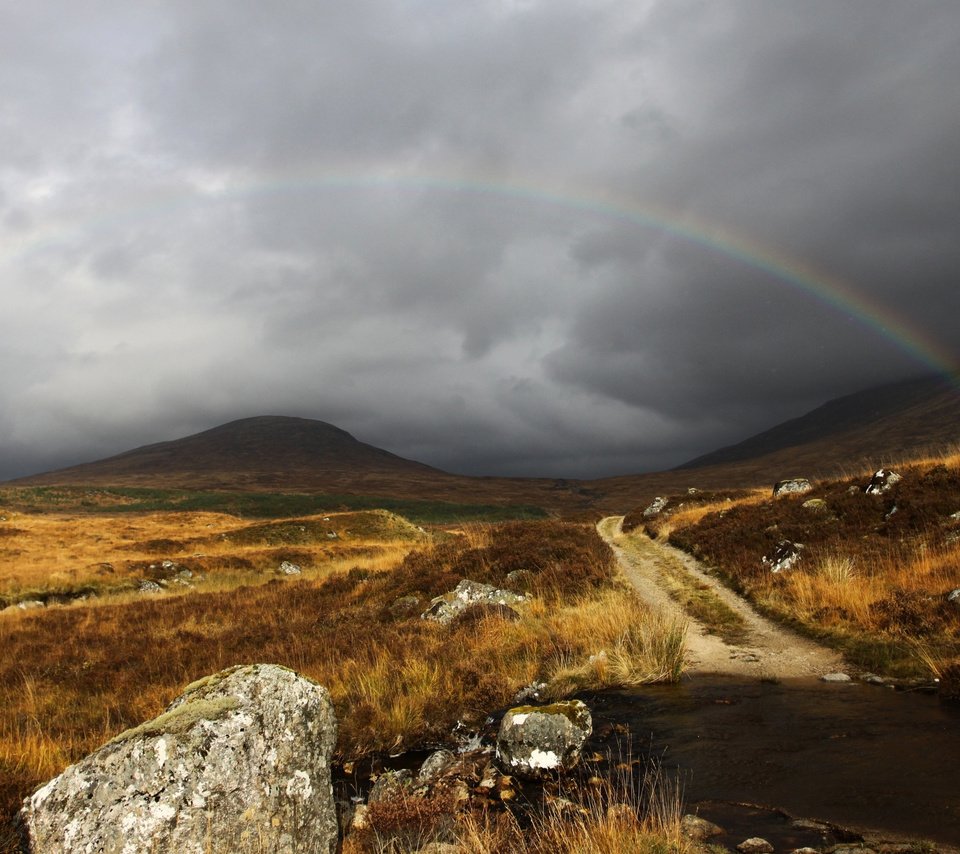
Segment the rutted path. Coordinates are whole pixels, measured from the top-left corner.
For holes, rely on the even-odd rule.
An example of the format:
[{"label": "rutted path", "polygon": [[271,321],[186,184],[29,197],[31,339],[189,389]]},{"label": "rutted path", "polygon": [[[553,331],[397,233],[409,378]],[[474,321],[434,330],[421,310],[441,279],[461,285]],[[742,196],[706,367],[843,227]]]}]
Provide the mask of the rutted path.
[{"label": "rutted path", "polygon": [[[687,641],[688,672],[704,674],[725,674],[777,678],[815,676],[843,669],[843,661],[837,653],[777,625],[760,615],[744,600],[701,569],[694,558],[672,547],[655,542],[641,532],[631,535],[622,533],[623,516],[605,518],[596,526],[600,535],[614,550],[624,574],[646,603],[656,610],[686,616],[689,622]],[[707,631],[703,624],[686,614],[669,593],[664,574],[667,567],[682,570],[699,586],[707,585],[711,593],[741,617],[747,629],[741,642],[728,642]]]}]

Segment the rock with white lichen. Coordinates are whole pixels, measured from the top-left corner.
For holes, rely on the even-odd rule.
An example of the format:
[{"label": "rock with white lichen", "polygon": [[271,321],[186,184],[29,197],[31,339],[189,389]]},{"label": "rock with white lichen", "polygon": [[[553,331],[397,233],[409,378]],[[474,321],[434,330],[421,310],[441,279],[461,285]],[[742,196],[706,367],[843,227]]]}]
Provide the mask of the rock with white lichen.
[{"label": "rock with white lichen", "polygon": [[794,477],[778,481],[773,488],[773,496],[777,497],[785,495],[798,494],[802,494],[812,490],[812,486],[808,479],[800,477]]},{"label": "rock with white lichen", "polygon": [[497,738],[496,749],[496,760],[505,773],[532,779],[543,779],[569,770],[577,764],[584,743],[592,732],[592,719],[589,709],[581,700],[571,700],[544,706],[522,706],[511,709],[503,717]]},{"label": "rock with white lichen", "polygon": [[336,848],[337,826],[330,774],[330,759],[338,728],[327,689],[289,670],[275,665],[257,664],[227,669],[191,685],[157,718],[123,733],[65,771],[25,800],[21,816],[26,851],[49,853],[175,851],[179,854],[268,851],[289,854],[328,854]]},{"label": "rock with white lichen", "polygon": [[526,601],[526,596],[470,580],[461,580],[453,591],[433,599],[430,608],[421,615],[423,619],[435,621],[445,625],[450,623],[471,606],[479,605],[500,606],[512,606]]}]

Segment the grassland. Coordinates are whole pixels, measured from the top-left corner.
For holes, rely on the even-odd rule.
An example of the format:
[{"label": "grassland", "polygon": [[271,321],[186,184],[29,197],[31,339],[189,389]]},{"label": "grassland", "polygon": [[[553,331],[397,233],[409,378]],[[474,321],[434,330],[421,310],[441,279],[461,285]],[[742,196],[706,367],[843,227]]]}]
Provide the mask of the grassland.
[{"label": "grassland", "polygon": [[[854,664],[881,674],[906,677],[938,675],[960,656],[960,608],[947,597],[960,583],[960,456],[951,454],[896,466],[903,479],[881,495],[864,494],[872,471],[816,482],[811,493],[777,498],[755,493],[729,499],[721,495],[690,501],[676,495],[665,513],[644,522],[649,532],[693,554],[720,572],[732,586],[771,614],[838,647]],[[763,561],[783,539],[802,544],[801,560],[792,568],[775,574]]]},{"label": "grassland", "polygon": [[[351,513],[255,521],[204,511],[64,513],[61,509],[43,514],[4,509],[2,547],[5,595],[95,583],[106,562],[120,581],[133,579],[163,558],[209,579],[193,587],[174,586],[154,595],[126,593],[31,610],[8,609],[0,617],[0,815],[9,820],[28,791],[123,730],[156,715],[193,679],[234,664],[265,660],[289,666],[327,685],[342,723],[336,755],[342,761],[446,739],[455,721],[480,721],[492,709],[506,705],[520,687],[533,681],[548,682],[547,695],[560,696],[582,688],[677,679],[683,662],[683,627],[657,622],[619,583],[612,554],[591,526],[549,521],[463,526],[458,534],[429,535],[389,513]],[[508,572],[524,568],[529,597],[516,622],[490,617],[450,627],[419,619],[431,598],[451,590],[463,578],[504,586]],[[302,561],[304,573],[289,578],[275,574],[279,559]],[[9,824],[0,838],[12,846]]]}]

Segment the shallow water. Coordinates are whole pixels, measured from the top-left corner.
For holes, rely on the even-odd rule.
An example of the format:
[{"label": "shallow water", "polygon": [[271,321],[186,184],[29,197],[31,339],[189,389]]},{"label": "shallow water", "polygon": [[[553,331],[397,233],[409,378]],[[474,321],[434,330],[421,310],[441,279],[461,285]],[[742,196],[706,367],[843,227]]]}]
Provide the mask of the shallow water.
[{"label": "shallow water", "polygon": [[[588,698],[596,724],[627,724],[633,754],[658,756],[667,770],[679,769],[688,806],[704,801],[739,801],[779,808],[796,815],[950,844],[960,844],[960,709],[940,703],[935,696],[900,692],[864,684],[828,684],[812,680],[788,680],[775,684],[730,677],[695,677],[677,686],[662,686],[627,692],[606,692]],[[709,818],[709,806],[704,804],[703,814]]]}]

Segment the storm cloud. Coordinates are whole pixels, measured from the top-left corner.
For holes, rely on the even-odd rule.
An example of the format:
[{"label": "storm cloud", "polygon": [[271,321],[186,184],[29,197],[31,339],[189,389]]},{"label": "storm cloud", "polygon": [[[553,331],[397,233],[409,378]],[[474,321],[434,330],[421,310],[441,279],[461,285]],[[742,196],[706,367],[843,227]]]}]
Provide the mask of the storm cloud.
[{"label": "storm cloud", "polygon": [[285,2],[242,0],[64,3],[40,0],[4,10],[0,39],[0,479],[84,461],[255,414],[288,414],[329,420],[370,443],[456,472],[590,477],[666,468],[871,384],[954,367],[958,358],[960,224],[960,7],[953,1],[752,2],[748,0],[569,0]]}]

